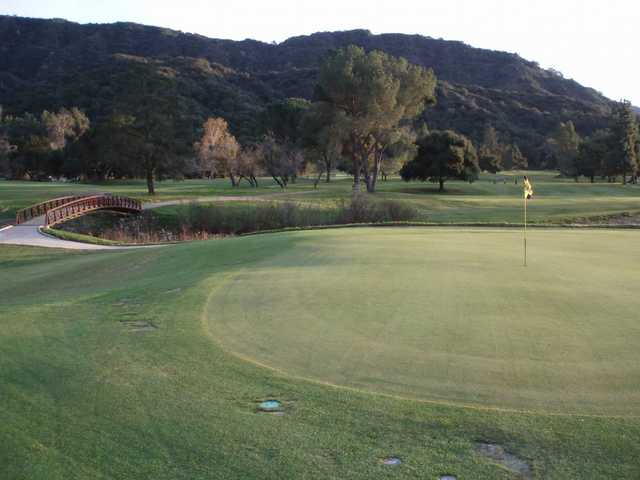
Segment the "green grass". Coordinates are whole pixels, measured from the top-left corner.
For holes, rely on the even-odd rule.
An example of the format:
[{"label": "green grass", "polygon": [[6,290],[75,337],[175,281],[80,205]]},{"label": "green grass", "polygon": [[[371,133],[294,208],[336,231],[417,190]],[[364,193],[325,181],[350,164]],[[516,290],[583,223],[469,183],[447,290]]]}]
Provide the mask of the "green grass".
[{"label": "green grass", "polygon": [[118,245],[118,242],[113,241],[92,236],[50,228],[43,228],[42,231],[47,234],[63,240],[80,242],[93,244],[100,245],[107,245],[109,246]]},{"label": "green grass", "polygon": [[[147,249],[89,253],[0,246],[0,478],[6,479],[294,479],[436,478],[445,472],[463,479],[516,479],[515,475],[473,453],[476,441],[498,442],[530,463],[539,479],[639,478],[640,474],[640,424],[632,398],[638,391],[637,328],[627,313],[639,302],[628,273],[639,257],[633,232],[534,232],[527,282],[518,264],[518,241],[511,233],[413,229],[349,229],[262,235]],[[397,388],[372,378],[360,385],[352,364],[365,367],[397,346],[396,358],[405,363],[412,355],[404,346],[439,350],[450,356],[449,377],[464,389],[440,392],[442,403],[419,402],[299,380],[294,375],[318,375],[317,379],[400,395]],[[249,356],[283,367],[286,373],[259,367],[226,351],[240,348],[230,317],[238,299],[247,315],[255,314],[270,323],[269,312],[279,312],[270,288],[289,306],[295,298],[296,314],[277,326],[281,339],[263,328],[260,342],[247,333],[247,343],[259,346]],[[475,363],[465,359],[460,344],[467,344],[482,365],[493,355],[504,378],[491,371],[463,382]],[[615,364],[611,379],[596,377],[625,393],[609,414],[610,399],[603,398],[594,372]],[[547,385],[545,378],[523,376],[526,362],[543,364],[548,357],[560,369],[546,368],[550,395],[533,405]],[[256,413],[256,400],[270,397],[284,399],[288,414],[280,417]],[[466,384],[477,384],[488,381],[513,396],[473,398]],[[529,406],[556,412],[605,412],[604,416],[527,413],[485,407]],[[355,354],[359,339],[386,338],[365,362]],[[415,396],[435,398],[434,389],[417,391],[406,377],[417,369],[407,363],[400,379]],[[492,280],[491,296],[504,299],[504,308],[485,296],[488,288],[477,283],[497,272],[505,278]],[[500,318],[512,311],[514,324],[503,333],[489,329],[506,323],[487,314],[492,308]],[[557,403],[557,376],[570,378],[566,403]],[[278,365],[269,357],[275,344],[282,346],[281,359],[292,355],[299,363]],[[353,341],[341,354],[347,361],[339,365],[329,355],[348,335]],[[585,306],[601,309],[593,299],[597,292],[612,312],[598,319]],[[299,324],[299,344],[308,344],[311,331],[319,334],[305,354],[289,331]],[[382,466],[378,460],[386,455],[399,455],[405,462],[397,468]],[[457,294],[447,291],[456,273],[468,288]],[[156,331],[133,332],[131,322],[152,322]],[[326,371],[320,375],[309,370],[314,358],[324,358]],[[576,391],[570,365],[588,376]],[[465,317],[475,298],[478,306],[473,312],[486,331]],[[343,378],[326,377],[334,365],[343,368]],[[596,395],[583,404],[574,397],[589,390]],[[385,312],[392,319],[386,332],[379,323]],[[451,327],[431,314],[446,311]],[[402,312],[424,317],[424,324],[405,317]],[[461,408],[451,402],[469,402],[481,408]],[[413,340],[401,327],[424,333]],[[362,279],[373,294],[360,290],[355,280]],[[321,283],[315,271],[333,271]],[[488,242],[499,248],[501,252],[484,250]],[[438,336],[431,339],[426,331],[430,324]],[[396,268],[416,284],[399,279]],[[413,295],[398,303],[407,287]],[[520,316],[527,306],[534,319]],[[251,320],[238,317],[239,329]],[[325,314],[332,311],[344,324]],[[540,317],[547,311],[556,319]],[[426,368],[425,379],[435,378]],[[444,243],[435,239],[450,234]]]},{"label": "green grass", "polygon": [[[529,205],[529,221],[540,223],[564,223],[576,218],[616,214],[624,212],[640,212],[640,186],[615,184],[602,182],[591,184],[583,179],[579,184],[570,179],[557,178],[556,172],[509,172],[496,175],[483,174],[478,182],[471,184],[459,181],[450,181],[445,184],[447,191],[441,195],[433,184],[417,182],[405,183],[398,179],[379,182],[376,197],[401,200],[416,206],[423,221],[440,223],[463,222],[522,222],[522,185],[514,185],[514,176],[529,173],[534,184],[535,198]],[[244,185],[238,189],[232,188],[227,180],[219,179],[212,182],[204,180],[170,181],[158,182],[157,195],[150,198],[146,193],[146,184],[141,181],[129,181],[109,182],[99,185],[60,183],[14,182],[0,181],[0,220],[12,218],[18,209],[54,197],[88,191],[109,191],[113,193],[132,196],[144,200],[202,199],[210,196],[227,195],[260,195],[282,192],[271,179],[264,178],[259,189],[252,189]],[[292,195],[284,196],[296,201],[328,206],[351,196],[351,178],[339,177],[331,184],[321,183],[315,191],[310,180],[302,178],[286,190]]]},{"label": "green grass", "polygon": [[210,328],[225,347],[241,356],[296,376],[346,386],[407,397],[497,408],[559,413],[640,415],[640,324],[636,321],[640,305],[636,282],[640,248],[631,248],[639,235],[635,232],[537,230],[529,233],[529,268],[522,267],[522,232],[513,230],[475,229],[357,229],[297,234],[293,247],[278,255],[252,264],[227,277],[209,302]]}]

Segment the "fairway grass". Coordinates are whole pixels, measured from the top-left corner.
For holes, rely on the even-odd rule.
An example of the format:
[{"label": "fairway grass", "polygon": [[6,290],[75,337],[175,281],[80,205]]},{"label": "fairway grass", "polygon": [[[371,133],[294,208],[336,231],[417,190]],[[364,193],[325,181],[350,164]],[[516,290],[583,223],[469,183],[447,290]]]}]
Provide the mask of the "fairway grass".
[{"label": "fairway grass", "polygon": [[208,307],[211,333],[230,351],[293,375],[333,384],[406,397],[496,408],[557,413],[613,415],[640,415],[640,299],[637,286],[640,251],[635,231],[535,231],[529,233],[529,267],[522,267],[522,233],[514,230],[405,228],[401,229],[364,229],[301,233],[294,236],[295,246],[276,256],[238,270],[211,296]]},{"label": "fairway grass", "polygon": [[[530,241],[530,268],[519,267],[519,239],[516,232],[394,228],[282,233],[167,246],[161,249],[82,252],[0,245],[0,478],[4,480],[135,479],[435,479],[444,474],[475,480],[517,479],[517,475],[477,454],[477,442],[496,443],[529,464],[536,479],[640,479],[640,421],[630,400],[637,394],[637,328],[624,312],[637,302],[624,262],[638,263],[637,235],[624,231],[533,232]],[[447,367],[452,390],[442,389],[436,377],[416,377],[413,362],[427,347],[444,353],[429,358]],[[237,296],[246,315],[255,314],[282,332],[282,337],[242,316],[235,318],[240,329],[251,323],[261,332],[248,333],[241,345],[230,315],[235,307],[225,295]],[[514,324],[502,334],[488,330],[506,322],[490,315],[500,291]],[[605,320],[573,313],[596,307],[596,293],[612,310]],[[282,400],[284,416],[257,413],[258,400]],[[284,369],[280,372],[237,358],[244,344],[257,345],[247,356]],[[283,308],[266,300],[284,292],[277,300],[294,310],[276,324],[268,315]],[[559,365],[543,369],[547,380],[520,374],[518,368],[533,370],[546,359]],[[404,373],[394,365],[380,372],[370,367],[382,356],[402,362]],[[348,361],[338,362],[328,356],[342,341],[338,336],[352,340],[339,354]],[[558,404],[557,382],[567,377],[567,402]],[[483,367],[497,369],[486,373],[461,354],[463,344]],[[307,289],[318,281],[315,269],[331,271],[317,291]],[[562,310],[551,287],[559,287],[571,306]],[[466,286],[455,295],[446,291],[458,275]],[[566,313],[567,321],[539,318],[544,311]],[[480,286],[488,272],[504,275],[504,280]],[[402,458],[402,465],[388,468],[379,460],[391,456]],[[608,384],[621,398],[617,404],[602,394]],[[571,374],[571,362],[584,375],[582,388]],[[310,370],[317,359],[327,363],[321,375]],[[395,387],[379,380],[381,374],[395,374]],[[342,386],[355,385],[358,389],[336,388],[318,382],[327,379]],[[366,267],[372,274],[361,288],[356,285]],[[366,356],[357,355],[360,339],[370,345]],[[398,280],[392,260],[412,281]],[[386,396],[436,399],[435,404]],[[566,346],[564,358],[546,344]],[[370,370],[361,378],[350,363]],[[548,382],[549,395],[541,395],[540,381]],[[487,384],[510,395],[503,401]],[[463,314],[473,309],[478,327]],[[448,322],[430,314],[447,311]],[[342,377],[329,378],[336,364]],[[380,323],[383,318],[393,319],[385,329]],[[276,344],[283,351],[270,359]],[[477,254],[459,252],[461,245]],[[454,405],[472,402],[472,409]],[[309,343],[313,331],[319,340]],[[312,382],[297,376],[315,376]]]}]

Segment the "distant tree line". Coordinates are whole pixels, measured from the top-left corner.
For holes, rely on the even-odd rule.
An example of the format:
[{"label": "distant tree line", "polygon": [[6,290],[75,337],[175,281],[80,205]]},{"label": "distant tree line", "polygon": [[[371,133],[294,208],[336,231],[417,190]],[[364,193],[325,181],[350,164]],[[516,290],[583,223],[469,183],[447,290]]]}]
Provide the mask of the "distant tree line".
[{"label": "distant tree line", "polygon": [[552,136],[548,138],[545,144],[546,154],[545,158],[547,167],[559,170],[563,176],[574,178],[577,182],[580,176],[588,177],[592,183],[596,177],[606,179],[613,182],[620,178],[624,185],[628,182],[637,183],[640,170],[640,121],[633,111],[630,102],[623,100],[615,105],[609,128],[595,131],[592,135],[582,138],[571,121],[560,123]]},{"label": "distant tree line", "polygon": [[[323,178],[330,183],[332,172],[339,169],[353,176],[353,191],[376,192],[377,182],[397,173],[405,180],[435,181],[442,192],[447,179],[476,180],[480,171],[494,172],[528,168],[528,161],[516,143],[502,141],[494,126],[486,125],[481,141],[474,145],[471,139],[453,130],[430,130],[423,121],[425,109],[435,104],[436,77],[432,71],[384,53],[351,46],[330,52],[319,70],[313,101],[290,97],[271,102],[250,121],[257,126],[251,135],[241,128],[239,137],[234,134],[227,118],[221,115],[204,115],[178,93],[181,86],[178,76],[169,69],[153,70],[141,61],[115,75],[114,110],[91,121],[83,111],[74,107],[42,112],[38,115],[3,116],[0,109],[0,176],[19,179],[45,179],[53,177],[95,181],[120,178],[146,178],[149,195],[154,193],[157,178],[226,177],[235,188],[245,182],[256,188],[260,177],[269,176],[283,189],[303,174],[312,175],[316,187]],[[571,121],[561,123],[543,146],[543,167],[559,169],[563,176],[616,179],[637,182],[640,154],[638,121],[627,101],[615,107],[610,128],[597,131],[583,140]]]}]

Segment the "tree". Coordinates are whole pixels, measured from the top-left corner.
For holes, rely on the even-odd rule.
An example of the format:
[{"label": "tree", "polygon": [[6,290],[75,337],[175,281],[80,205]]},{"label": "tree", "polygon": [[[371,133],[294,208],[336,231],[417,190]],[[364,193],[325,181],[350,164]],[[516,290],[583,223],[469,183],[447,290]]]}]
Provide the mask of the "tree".
[{"label": "tree", "polygon": [[485,128],[483,136],[483,141],[479,151],[479,165],[482,170],[492,173],[496,173],[503,168],[502,158],[504,154],[504,148],[498,141],[496,129],[490,125]]},{"label": "tree", "polygon": [[8,166],[11,177],[20,179],[25,178],[36,179],[45,175],[50,172],[49,161],[50,146],[48,140],[46,131],[41,121],[34,115],[28,113],[21,116],[3,118],[3,124],[7,143],[11,145],[8,160]]},{"label": "tree", "polygon": [[[308,100],[299,98],[288,98],[283,100],[271,103],[265,109],[264,117],[265,133],[273,137],[277,143],[283,147],[282,152],[290,156],[289,163],[294,164],[298,164],[301,170],[304,166],[304,157],[301,151],[303,147],[305,134],[304,121],[306,115],[312,104]],[[290,180],[295,183],[299,171],[291,172]]]},{"label": "tree", "polygon": [[522,153],[519,148],[517,144],[512,144],[505,150],[504,163],[504,168],[510,170],[522,170],[528,168],[528,162],[526,158]]},{"label": "tree", "polygon": [[302,156],[299,150],[295,149],[291,151],[292,146],[279,144],[272,135],[265,135],[259,147],[260,156],[262,165],[266,173],[270,175],[282,189],[286,188],[293,175],[299,170],[302,162]]},{"label": "tree", "polygon": [[328,184],[331,179],[331,171],[336,167],[342,156],[343,144],[344,138],[338,122],[331,118],[332,111],[318,104],[314,104],[306,113],[303,118],[302,125],[302,144],[306,151],[308,157],[315,165],[318,176],[315,186],[324,173]]},{"label": "tree", "polygon": [[305,99],[299,98],[288,98],[280,101],[273,102],[266,107],[263,117],[263,123],[265,127],[266,133],[270,133],[279,143],[292,143],[298,145],[301,143],[303,135],[303,120],[312,103]]},{"label": "tree", "polygon": [[389,175],[393,175],[398,173],[404,164],[414,159],[417,152],[417,147],[415,143],[417,135],[412,129],[407,127],[397,130],[398,135],[395,142],[389,145],[389,148],[383,153],[383,157],[380,169],[380,175],[383,181],[386,181]]},{"label": "tree", "polygon": [[235,159],[233,168],[239,179],[238,184],[243,178],[253,187],[258,187],[258,182],[257,178],[260,172],[260,149],[256,146],[249,146],[241,149]]},{"label": "tree", "polygon": [[479,156],[479,168],[484,171],[492,173],[496,173],[502,169],[502,161],[501,157],[495,154],[489,153],[481,150]]},{"label": "tree", "polygon": [[579,169],[577,164],[579,149],[581,141],[580,137],[576,131],[573,122],[568,121],[566,122],[561,122],[552,137],[553,141],[551,144],[555,151],[555,157],[557,162],[557,166],[562,175],[575,178],[577,182]]},{"label": "tree", "polygon": [[330,110],[329,118],[344,134],[344,151],[351,159],[354,182],[354,191],[359,191],[361,176],[365,178],[368,192],[374,192],[378,176],[386,150],[398,139],[396,134],[401,122],[413,119],[422,112],[426,105],[434,103],[436,79],[432,70],[413,65],[403,58],[396,58],[380,51],[365,52],[361,47],[351,45],[330,53],[320,69],[316,91],[316,97],[321,106]]},{"label": "tree", "polygon": [[0,176],[8,175],[10,174],[9,153],[15,150],[16,147],[10,144],[8,138],[5,136],[0,136]]},{"label": "tree", "polygon": [[487,125],[483,133],[483,137],[482,148],[488,153],[497,155],[502,151],[502,147],[498,140],[496,131],[494,127],[490,125]]},{"label": "tree", "polygon": [[46,130],[50,144],[51,150],[61,150],[65,148],[68,139],[76,140],[80,137],[90,128],[90,124],[89,120],[85,114],[74,106],[70,111],[65,108],[61,108],[57,113],[51,113],[45,110],[41,116],[41,120]]},{"label": "tree", "polygon": [[236,179],[237,174],[235,165],[237,157],[240,151],[240,146],[236,139],[228,130],[228,124],[223,118],[209,118],[203,125],[203,133],[200,141],[195,143],[194,145],[200,164],[201,171],[208,172],[210,176],[219,175],[225,175],[229,176],[232,186],[237,187],[240,181]]},{"label": "tree", "polygon": [[471,141],[464,136],[449,130],[444,131],[434,131],[417,141],[418,151],[415,159],[405,164],[400,171],[401,178],[406,181],[415,180],[438,182],[440,192],[444,191],[444,182],[448,179],[454,179],[473,180],[477,178],[479,171],[478,161],[476,151]]},{"label": "tree", "polygon": [[136,173],[132,168],[131,161],[126,153],[130,147],[129,143],[130,139],[127,130],[134,122],[134,117],[119,113],[115,113],[95,124],[75,143],[69,149],[67,157],[63,166],[63,173],[69,177],[80,176],[97,181],[101,181],[114,177],[123,177],[132,176]]},{"label": "tree", "polygon": [[9,161],[9,154],[17,148],[10,143],[8,135],[3,116],[2,108],[0,105],[0,177],[5,176],[5,175],[9,176],[11,172]]},{"label": "tree", "polygon": [[126,139],[118,147],[118,154],[128,162],[128,168],[132,175],[146,177],[148,194],[155,195],[155,180],[164,176],[173,175],[181,172],[188,157],[192,150],[192,141],[193,130],[192,117],[180,101],[176,77],[169,72],[144,63],[130,64],[123,77],[118,79],[118,90],[121,94],[118,104],[123,109],[119,111],[127,121],[120,126],[120,134]]},{"label": "tree", "polygon": [[612,133],[613,141],[612,149],[607,164],[608,173],[615,175],[622,174],[623,184],[626,184],[626,178],[629,173],[634,181],[635,181],[639,167],[639,163],[637,150],[637,144],[639,135],[637,122],[631,106],[630,102],[623,100],[617,104],[614,110],[613,124],[611,129]]},{"label": "tree", "polygon": [[611,140],[611,135],[609,131],[603,130],[598,130],[591,136],[587,138],[580,144],[576,163],[577,167],[577,175],[583,175],[589,178],[592,184],[596,175],[602,174],[605,170],[605,160],[610,150]]},{"label": "tree", "polygon": [[140,108],[137,116],[131,117],[133,121],[124,127],[129,140],[125,153],[126,157],[134,162],[135,169],[145,177],[149,195],[155,195],[155,180],[162,171],[170,171],[177,161],[174,140],[175,133],[172,115],[164,108],[158,108],[150,98],[148,103]]}]

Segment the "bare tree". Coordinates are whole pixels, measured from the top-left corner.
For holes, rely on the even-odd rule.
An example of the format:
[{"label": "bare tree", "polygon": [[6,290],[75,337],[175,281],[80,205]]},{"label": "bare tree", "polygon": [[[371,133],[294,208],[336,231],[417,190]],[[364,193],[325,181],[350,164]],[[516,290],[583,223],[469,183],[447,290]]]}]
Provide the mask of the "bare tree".
[{"label": "bare tree", "polygon": [[266,173],[270,175],[283,190],[291,180],[297,173],[303,163],[303,156],[301,150],[289,144],[284,145],[277,142],[275,138],[271,135],[265,135],[260,145],[260,155],[261,163]]},{"label": "bare tree", "polygon": [[239,153],[236,157],[233,163],[233,170],[239,179],[239,183],[243,178],[253,187],[258,187],[258,182],[257,178],[260,172],[260,149],[256,146],[250,146],[241,149]]}]

